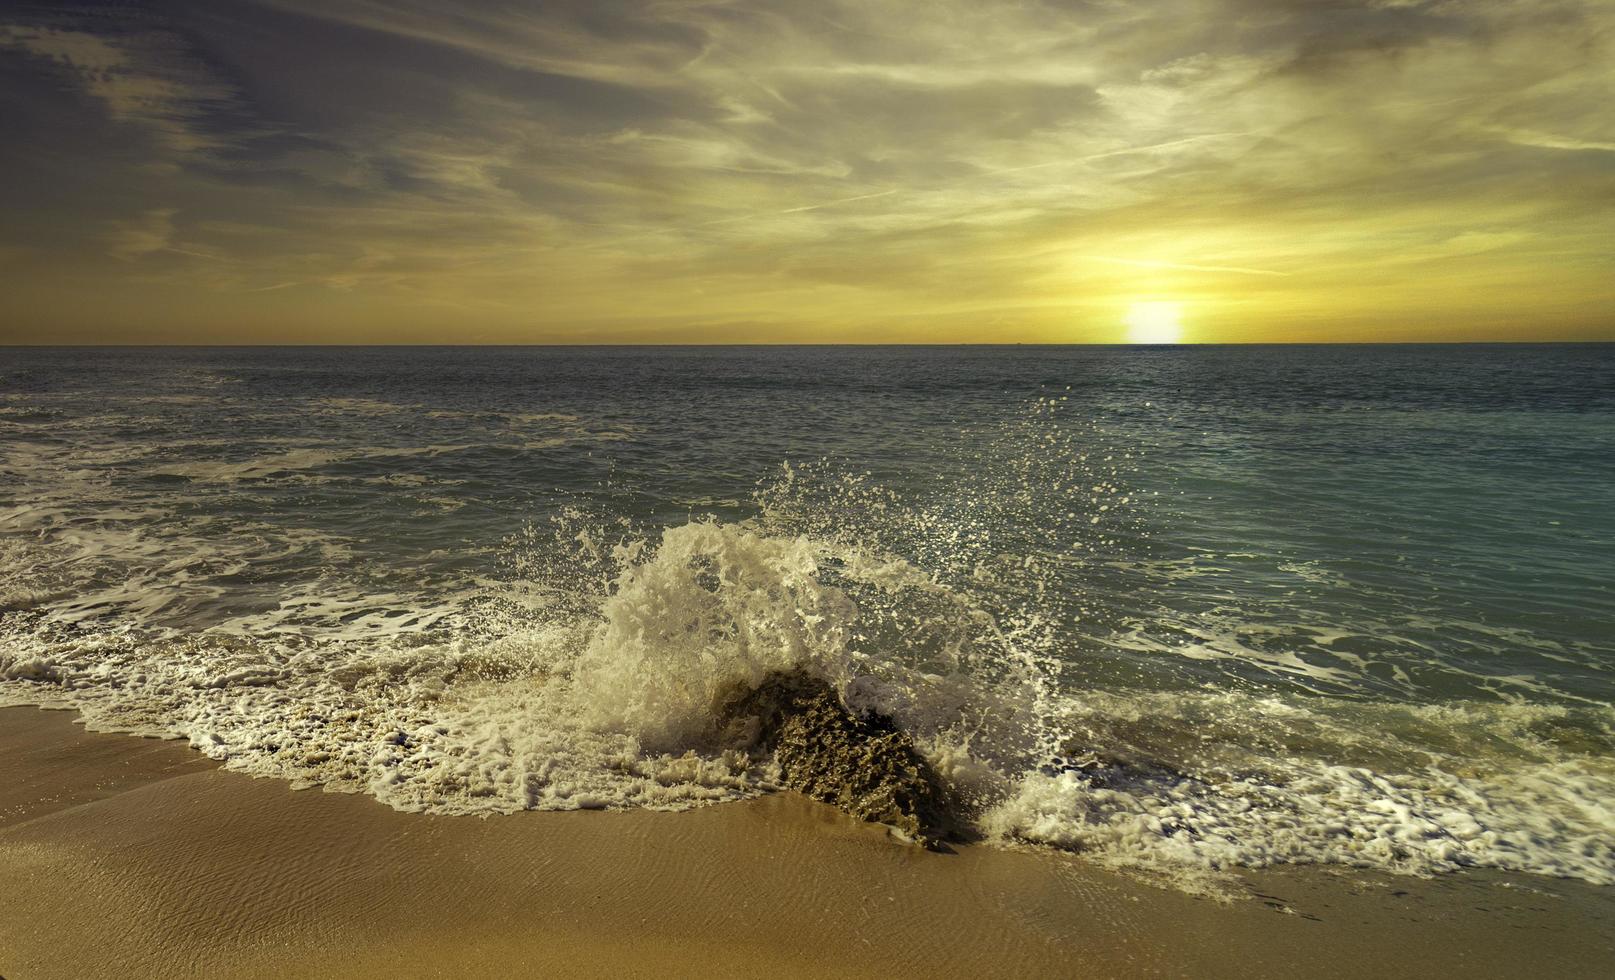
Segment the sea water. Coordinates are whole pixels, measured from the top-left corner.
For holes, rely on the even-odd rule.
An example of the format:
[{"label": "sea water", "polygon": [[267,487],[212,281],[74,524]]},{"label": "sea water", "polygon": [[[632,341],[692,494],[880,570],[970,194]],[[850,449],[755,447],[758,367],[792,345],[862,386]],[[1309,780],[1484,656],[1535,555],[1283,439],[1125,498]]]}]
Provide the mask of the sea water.
[{"label": "sea water", "polygon": [[232,769],[372,796],[400,809],[461,814],[594,807],[680,808],[769,792],[779,779],[771,759],[725,743],[712,707],[721,692],[796,668],[830,681],[850,709],[891,715],[959,794],[983,839],[1079,851],[1094,860],[1203,884],[1232,868],[1311,862],[1423,874],[1473,865],[1615,882],[1615,345],[1251,347],[6,349],[0,352],[0,703],[76,707],[94,728],[181,737]]}]

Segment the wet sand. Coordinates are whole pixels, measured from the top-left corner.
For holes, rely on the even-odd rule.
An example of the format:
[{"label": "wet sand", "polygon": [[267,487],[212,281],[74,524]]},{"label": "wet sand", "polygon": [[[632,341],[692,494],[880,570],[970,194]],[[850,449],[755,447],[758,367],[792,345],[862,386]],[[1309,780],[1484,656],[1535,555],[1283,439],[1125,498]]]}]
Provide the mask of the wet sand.
[{"label": "wet sand", "polygon": [[71,713],[0,708],[0,975],[9,980],[109,977],[456,977],[469,975],[966,977],[1615,976],[1615,890],[1528,876],[1468,873],[1431,880],[1304,869],[1248,875],[1249,900],[1224,903],[1159,888],[1066,856],[971,846],[943,855],[897,844],[881,830],[789,793],[686,813],[620,812],[525,813],[487,819],[397,813],[366,797],[291,790],[285,783],[222,771],[180,743],[84,732]]}]

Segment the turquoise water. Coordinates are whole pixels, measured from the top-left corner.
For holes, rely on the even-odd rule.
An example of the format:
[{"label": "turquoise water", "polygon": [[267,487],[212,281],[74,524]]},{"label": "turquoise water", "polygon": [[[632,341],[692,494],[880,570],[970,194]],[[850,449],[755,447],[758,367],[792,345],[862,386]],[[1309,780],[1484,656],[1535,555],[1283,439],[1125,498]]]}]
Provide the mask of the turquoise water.
[{"label": "turquoise water", "polygon": [[236,768],[371,794],[401,808],[453,812],[589,806],[686,806],[768,790],[771,763],[720,743],[707,710],[716,687],[781,667],[806,667],[837,683],[849,705],[893,713],[974,802],[983,835],[1080,850],[1100,860],[1192,878],[1243,865],[1319,861],[1418,872],[1476,865],[1615,879],[1615,595],[1615,346],[1513,345],[1182,348],[863,348],[7,349],[0,358],[0,699],[79,706],[97,726],[180,735]]}]

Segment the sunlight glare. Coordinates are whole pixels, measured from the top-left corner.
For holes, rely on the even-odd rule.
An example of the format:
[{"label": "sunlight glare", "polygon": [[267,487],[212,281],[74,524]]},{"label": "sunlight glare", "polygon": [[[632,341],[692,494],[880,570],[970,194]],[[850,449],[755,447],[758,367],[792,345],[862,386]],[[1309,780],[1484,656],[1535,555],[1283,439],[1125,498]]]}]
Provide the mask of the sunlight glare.
[{"label": "sunlight glare", "polygon": [[1182,335],[1181,314],[1181,304],[1173,302],[1152,301],[1132,303],[1125,319],[1128,327],[1127,342],[1133,344],[1180,344]]}]

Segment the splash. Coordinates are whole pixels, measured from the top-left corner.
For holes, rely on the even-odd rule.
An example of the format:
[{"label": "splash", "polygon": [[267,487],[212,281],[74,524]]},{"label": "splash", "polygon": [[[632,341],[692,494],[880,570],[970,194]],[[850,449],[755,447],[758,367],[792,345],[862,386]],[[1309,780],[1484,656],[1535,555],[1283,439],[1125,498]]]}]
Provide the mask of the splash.
[{"label": "splash", "polygon": [[[1068,422],[1059,393],[995,433],[960,438],[966,458],[903,490],[828,459],[786,466],[758,487],[747,517],[644,524],[580,503],[523,529],[501,547],[499,573],[440,587],[382,591],[334,573],[288,585],[275,609],[223,609],[201,628],[183,628],[167,608],[176,588],[145,588],[173,541],[120,533],[117,522],[40,541],[8,540],[8,564],[32,569],[0,590],[0,702],[78,707],[92,727],[180,737],[232,769],[375,797],[400,809],[453,814],[604,807],[681,808],[795,787],[928,840],[946,822],[993,841],[1063,848],[1199,888],[1231,868],[1321,862],[1420,874],[1478,865],[1615,882],[1615,720],[1607,706],[1382,702],[1205,682],[1204,674],[1118,671],[1113,651],[1138,624],[1109,624],[1103,571],[1151,559],[1147,509],[1130,476],[1136,458],[1098,424]],[[263,571],[292,549],[333,549],[334,542],[246,541],[223,547],[199,534],[185,548]],[[793,677],[790,720],[734,705],[774,688]]]}]

